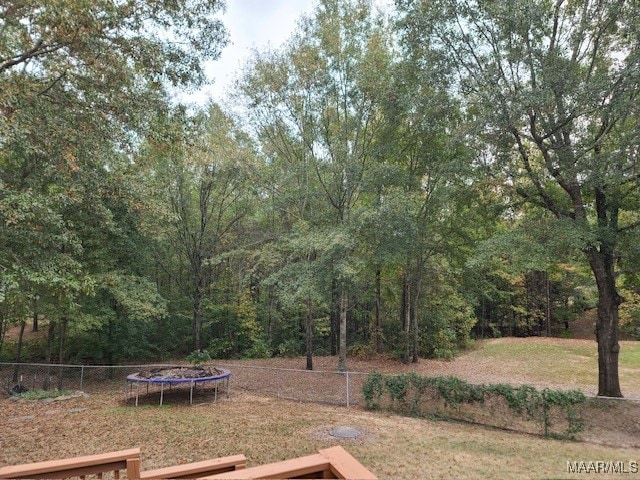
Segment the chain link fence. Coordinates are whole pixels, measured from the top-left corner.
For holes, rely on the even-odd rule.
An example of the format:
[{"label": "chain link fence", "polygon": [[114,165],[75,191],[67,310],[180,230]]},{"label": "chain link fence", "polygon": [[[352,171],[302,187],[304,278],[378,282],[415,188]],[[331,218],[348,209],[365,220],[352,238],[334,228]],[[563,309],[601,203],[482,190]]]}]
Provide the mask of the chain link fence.
[{"label": "chain link fence", "polygon": [[315,371],[287,369],[235,364],[223,364],[219,366],[232,371],[232,388],[236,388],[264,393],[280,398],[301,401],[334,405],[352,406],[363,405],[362,386],[368,374],[357,372]]},{"label": "chain link fence", "polygon": [[[347,406],[362,406],[364,402],[362,391],[362,386],[368,374],[359,372],[313,371],[276,368],[236,364],[216,364],[215,366],[231,371],[231,390],[238,389],[258,392],[280,398],[298,401]],[[126,365],[114,365],[108,366],[20,363],[0,363],[0,386],[8,392],[19,386],[32,390],[81,390],[90,393],[107,385],[126,391],[129,386],[126,380],[127,375],[143,370],[173,366],[164,364]]]}]

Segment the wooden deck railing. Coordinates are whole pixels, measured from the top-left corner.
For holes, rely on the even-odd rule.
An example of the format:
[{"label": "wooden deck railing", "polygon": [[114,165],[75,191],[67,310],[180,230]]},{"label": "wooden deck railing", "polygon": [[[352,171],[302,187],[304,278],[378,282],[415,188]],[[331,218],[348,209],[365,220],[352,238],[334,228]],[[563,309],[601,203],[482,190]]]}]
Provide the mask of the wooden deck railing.
[{"label": "wooden deck railing", "polygon": [[235,479],[239,480],[254,479],[338,479],[361,480],[376,480],[375,476],[343,448],[338,445],[327,449],[321,450],[316,454],[296,458],[259,466],[248,468],[230,473],[224,473],[206,477],[206,479]]},{"label": "wooden deck railing", "polygon": [[246,468],[246,457],[243,455],[230,456],[175,466],[168,467],[140,472],[140,480],[159,479],[189,479],[198,478],[210,475],[240,470]]},{"label": "wooden deck railing", "polygon": [[128,450],[71,458],[4,467],[0,467],[0,479],[58,479],[76,477],[84,477],[88,475],[95,475],[101,478],[104,473],[112,472],[116,479],[120,478],[120,471],[126,471],[127,478],[132,479],[140,478],[140,448],[133,448]]},{"label": "wooden deck railing", "polygon": [[140,452],[139,448],[101,454],[5,467],[0,467],[0,479],[40,479],[45,478],[56,479],[94,475],[101,479],[106,472],[112,472],[116,479],[120,478],[120,471],[125,471],[128,480],[173,479],[189,478],[226,479],[329,479],[376,480],[375,476],[339,445],[328,449],[321,450],[316,454],[250,468],[246,468],[246,459],[244,455],[236,455],[140,472]]}]

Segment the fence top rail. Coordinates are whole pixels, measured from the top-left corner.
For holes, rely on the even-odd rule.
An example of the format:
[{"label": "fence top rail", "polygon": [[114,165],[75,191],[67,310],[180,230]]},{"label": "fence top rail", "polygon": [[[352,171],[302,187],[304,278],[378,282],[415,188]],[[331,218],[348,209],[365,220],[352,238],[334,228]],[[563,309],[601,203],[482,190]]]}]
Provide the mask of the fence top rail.
[{"label": "fence top rail", "polygon": [[295,369],[287,368],[269,367],[254,365],[247,365],[227,363],[222,363],[218,365],[229,368],[248,368],[262,370],[302,373],[317,374],[352,375],[369,375],[369,372],[347,371],[317,370]]},{"label": "fence top rail", "polygon": [[83,365],[61,364],[36,363],[34,363],[18,362],[20,363],[12,362],[0,362],[0,366],[14,366],[18,365],[23,366],[48,367],[52,367],[75,368],[80,368],[85,366]]}]

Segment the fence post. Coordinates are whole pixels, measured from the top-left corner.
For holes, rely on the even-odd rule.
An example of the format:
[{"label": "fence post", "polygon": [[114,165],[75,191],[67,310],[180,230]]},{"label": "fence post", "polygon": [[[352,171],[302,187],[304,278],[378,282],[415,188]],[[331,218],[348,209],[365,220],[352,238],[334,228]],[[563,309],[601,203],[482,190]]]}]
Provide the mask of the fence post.
[{"label": "fence post", "polygon": [[349,375],[349,371],[345,372],[346,384],[346,407],[350,407],[350,388]]},{"label": "fence post", "polygon": [[276,370],[276,390],[277,398],[280,398],[280,393],[279,376],[279,370]]},{"label": "fence post", "polygon": [[84,372],[84,365],[81,366],[80,384],[80,389],[82,392],[83,388]]}]

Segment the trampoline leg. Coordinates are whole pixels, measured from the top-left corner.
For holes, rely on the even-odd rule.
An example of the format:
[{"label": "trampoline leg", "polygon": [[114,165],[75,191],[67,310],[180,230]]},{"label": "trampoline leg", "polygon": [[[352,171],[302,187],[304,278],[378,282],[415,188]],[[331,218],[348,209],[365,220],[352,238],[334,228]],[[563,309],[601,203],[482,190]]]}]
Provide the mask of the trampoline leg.
[{"label": "trampoline leg", "polygon": [[138,406],[139,392],[139,383],[136,383],[136,397],[135,404],[136,408]]},{"label": "trampoline leg", "polygon": [[230,377],[227,377],[226,380],[226,387],[227,399],[231,398],[230,397]]},{"label": "trampoline leg", "polygon": [[160,406],[164,405],[163,404],[163,395],[164,383],[161,383],[161,389],[160,402]]},{"label": "trampoline leg", "polygon": [[193,396],[194,382],[191,382],[190,393],[190,405],[192,405]]}]

